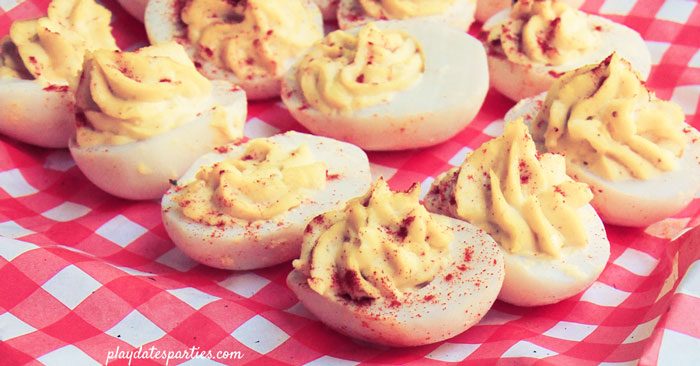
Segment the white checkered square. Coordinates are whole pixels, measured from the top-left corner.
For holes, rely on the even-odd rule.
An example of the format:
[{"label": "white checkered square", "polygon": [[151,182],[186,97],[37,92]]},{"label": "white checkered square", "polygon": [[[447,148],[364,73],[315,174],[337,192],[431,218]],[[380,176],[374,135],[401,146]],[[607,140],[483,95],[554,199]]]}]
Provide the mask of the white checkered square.
[{"label": "white checkered square", "polygon": [[157,262],[167,266],[175,269],[181,272],[185,272],[195,267],[198,263],[193,260],[187,256],[181,251],[177,248],[173,248],[159,257],[156,261]]},{"label": "white checkered square", "polygon": [[200,309],[206,305],[221,298],[206,293],[194,288],[189,287],[182,288],[173,290],[166,290],[171,294],[186,303],[192,307],[196,310]]},{"label": "white checkered square", "polygon": [[18,238],[29,235],[34,233],[34,231],[29,230],[21,226],[13,221],[8,221],[0,223],[0,236],[13,239]]},{"label": "white checkered square", "polygon": [[45,365],[72,365],[91,366],[93,365],[98,366],[101,364],[73,345],[68,345],[61,348],[57,349],[38,358],[38,361]]},{"label": "white checkered square", "polygon": [[70,170],[76,164],[67,150],[56,150],[47,156],[44,163],[44,167],[48,169],[63,172]]},{"label": "white checkered square", "polygon": [[700,50],[698,50],[691,59],[688,64],[689,68],[690,67],[700,68]]},{"label": "white checkered square", "polygon": [[644,341],[650,337],[656,325],[660,319],[660,316],[644,323],[638,325],[623,342],[623,344],[635,343],[637,342]]},{"label": "white checkered square", "polygon": [[270,352],[286,341],[290,336],[270,321],[259,315],[255,315],[236,329],[231,335],[246,346],[261,354],[266,354]]},{"label": "white checkered square", "polygon": [[700,260],[693,262],[678,286],[675,293],[681,293],[699,298],[700,298]]},{"label": "white checkered square", "polygon": [[125,247],[147,232],[147,229],[123,216],[124,215],[118,215],[107,222],[97,229],[96,233],[122,247]]},{"label": "white checkered square", "polygon": [[268,284],[271,282],[269,280],[254,273],[238,273],[230,276],[217,284],[243,297],[248,298],[252,297]]},{"label": "white checkered square", "polygon": [[473,151],[474,150],[470,148],[465,146],[458,151],[448,162],[450,165],[455,166],[460,166],[464,161],[469,153]]},{"label": "white checkered square", "polygon": [[502,325],[518,319],[520,318],[520,316],[502,312],[494,309],[490,309],[487,313],[480,321],[477,325],[484,325],[482,326],[491,325]]},{"label": "white checkered square", "polygon": [[565,321],[560,321],[551,328],[542,334],[550,337],[573,341],[581,341],[590,335],[598,327],[595,325],[584,324]]},{"label": "white checkered square", "polygon": [[91,211],[90,208],[79,204],[67,201],[53,208],[48,210],[41,214],[43,216],[52,220],[60,222],[67,222],[76,219],[85,215]]},{"label": "white checkered square", "polygon": [[425,197],[429,191],[433,182],[435,181],[435,179],[431,177],[427,177],[421,184],[421,192],[420,197],[421,199]]},{"label": "white checkered square", "polygon": [[6,12],[11,10],[17,6],[21,1],[22,0],[0,0],[0,9],[1,9]]},{"label": "white checkered square", "polygon": [[397,169],[389,167],[374,163],[370,163],[370,169],[371,175],[373,180],[377,180],[379,177],[383,177],[385,181],[388,180],[396,174]]},{"label": "white checkered square", "polygon": [[359,364],[359,362],[348,360],[333,357],[325,355],[308,363],[304,364],[304,366],[354,366]]},{"label": "white checkered square", "polygon": [[658,365],[697,365],[700,358],[700,339],[678,332],[668,329],[664,330],[659,352]]},{"label": "white checkered square", "polygon": [[6,312],[0,316],[0,341],[4,342],[10,339],[16,338],[29,333],[36,331],[36,329],[21,320],[10,313]]},{"label": "white checkered square", "polygon": [[530,342],[526,341],[520,341],[514,345],[507,350],[501,357],[504,358],[516,358],[520,357],[540,359],[556,355],[557,353],[553,351]]},{"label": "white checkered square", "polygon": [[427,355],[424,357],[430,359],[447,362],[459,362],[465,359],[482,345],[478,344],[460,344],[445,342]]},{"label": "white checkered square", "polygon": [[648,254],[631,248],[627,248],[613,263],[639,276],[648,276],[656,267],[658,263],[658,260]]},{"label": "white checkered square", "polygon": [[267,137],[272,136],[280,132],[279,129],[269,124],[258,118],[252,118],[244,125],[244,135],[252,139],[252,138]]},{"label": "white checkered square", "polygon": [[285,310],[286,312],[309,319],[314,320],[318,320],[315,315],[314,315],[307,310],[301,302],[297,302],[296,304],[292,306]]},{"label": "white checkered square", "polygon": [[101,284],[89,275],[74,265],[69,265],[55,275],[41,286],[45,290],[70,309],[73,309],[89,296],[96,290],[101,287]]},{"label": "white checkered square", "polygon": [[662,59],[664,55],[669,48],[671,44],[667,42],[646,41],[647,48],[649,49],[651,55],[652,65],[658,65]]},{"label": "white checkered square", "polygon": [[657,13],[655,18],[683,24],[686,23],[697,4],[697,0],[666,0]]},{"label": "white checkered square", "polygon": [[620,290],[606,284],[600,282],[596,282],[591,285],[591,287],[582,295],[581,300],[602,306],[614,307],[618,306],[630,296],[630,293],[625,291]]},{"label": "white checkered square", "polygon": [[106,333],[127,343],[134,347],[138,347],[161,338],[166,333],[137,310],[133,310],[113,327],[105,332]]},{"label": "white checkered square", "polygon": [[12,197],[17,198],[34,194],[38,192],[36,188],[29,184],[19,170],[20,169],[12,169],[4,172],[0,172],[0,188]]},{"label": "white checkered square", "polygon": [[504,121],[501,119],[492,122],[483,129],[483,133],[492,137],[497,137],[503,134],[505,125]]},{"label": "white checkered square", "polygon": [[637,1],[627,0],[606,0],[603,4],[600,9],[600,14],[619,15],[627,15],[632,9]]},{"label": "white checkered square", "polygon": [[[36,245],[0,236],[0,257],[4,257],[7,261],[11,261],[20,255],[28,251],[38,248]],[[1,229],[0,234],[2,234]]]},{"label": "white checkered square", "polygon": [[679,86],[675,88],[671,98],[672,101],[679,104],[683,110],[686,115],[694,115],[696,111],[700,97],[700,85],[689,85],[685,86]]}]

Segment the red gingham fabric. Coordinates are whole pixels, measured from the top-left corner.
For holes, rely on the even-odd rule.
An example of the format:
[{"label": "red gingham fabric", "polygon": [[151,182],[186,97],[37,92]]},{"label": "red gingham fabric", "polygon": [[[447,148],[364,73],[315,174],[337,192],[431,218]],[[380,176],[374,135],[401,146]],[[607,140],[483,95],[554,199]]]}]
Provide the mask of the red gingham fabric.
[{"label": "red gingham fabric", "polygon": [[[326,328],[302,307],[284,283],[291,264],[249,272],[229,272],[196,264],[174,248],[162,226],[158,201],[130,202],[112,197],[93,186],[75,166],[68,151],[40,149],[0,136],[0,365],[127,364],[130,360],[109,358],[110,352],[140,350],[131,360],[133,365],[300,364],[327,365],[384,364],[427,365],[460,362],[471,364],[635,365],[669,364],[699,365],[700,357],[700,227],[700,202],[698,198],[678,216],[643,229],[606,226],[612,246],[610,261],[599,279],[581,294],[558,304],[534,308],[518,308],[498,301],[480,324],[453,338],[436,344],[404,349],[374,347],[349,339]],[[652,51],[654,66],[648,84],[662,98],[679,102],[692,125],[700,128],[700,4],[685,0],[587,0],[582,10],[602,15],[639,31]],[[406,188],[418,180],[426,189],[437,174],[461,162],[466,152],[503,131],[502,116],[514,103],[492,90],[481,112],[467,128],[450,141],[430,148],[400,152],[370,154],[373,175],[386,177],[394,188]],[[250,104],[246,136],[255,137],[292,129],[303,131],[277,100]],[[146,44],[144,28],[112,1],[103,1],[113,11],[114,31],[122,48],[132,49]],[[0,0],[0,35],[5,35],[13,20],[43,15],[50,0]],[[211,352],[215,357],[191,359],[186,350]],[[170,360],[148,351],[177,352]],[[215,355],[220,351],[239,352],[240,358]]]}]

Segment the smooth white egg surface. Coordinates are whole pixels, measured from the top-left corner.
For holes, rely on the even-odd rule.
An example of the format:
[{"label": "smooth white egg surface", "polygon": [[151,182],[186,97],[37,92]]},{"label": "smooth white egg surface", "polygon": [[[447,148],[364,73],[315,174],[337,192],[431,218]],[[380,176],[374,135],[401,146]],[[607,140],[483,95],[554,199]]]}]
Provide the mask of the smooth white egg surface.
[{"label": "smooth white egg surface", "polygon": [[[433,145],[449,139],[469,124],[483,103],[488,87],[488,74],[484,49],[477,40],[463,32],[442,24],[417,20],[378,22],[342,33],[331,33],[315,51],[321,53],[337,44],[335,38],[347,40],[357,36],[357,41],[366,52],[343,56],[343,60],[333,59],[332,52],[326,54],[325,62],[309,54],[290,70],[283,81],[282,100],[296,119],[313,133],[330,137],[356,144],[366,150],[398,150]],[[393,42],[399,33],[405,38],[402,48],[390,56],[383,56],[381,65],[372,55],[386,53],[381,41]],[[411,70],[415,58],[406,61],[409,46],[418,49],[417,54],[422,55],[423,64]],[[414,79],[394,88],[402,79],[415,74]],[[367,40],[375,37],[383,41]]]},{"label": "smooth white egg surface", "polygon": [[[162,199],[163,222],[171,239],[186,254],[201,263],[218,268],[241,270],[267,267],[299,257],[302,235],[309,220],[321,213],[344,205],[346,201],[365,192],[371,180],[367,155],[356,146],[334,140],[295,132],[288,132],[268,138],[251,140],[243,144],[226,146],[224,150],[205,155],[195,162]],[[188,198],[193,186],[186,187],[197,179],[201,169],[218,165],[231,159],[238,161],[249,159],[245,154],[253,143],[273,144],[280,150],[273,154],[298,154],[299,149],[305,149],[309,159],[308,172],[298,170],[299,164],[282,169],[261,165],[242,170],[245,176],[250,176],[245,186],[229,185],[223,180],[213,197],[204,199]],[[286,202],[295,194],[291,187],[277,189],[278,180],[286,181],[293,179],[314,186],[302,191],[298,204],[288,204],[284,210],[264,213],[255,209],[247,213],[235,212],[235,206],[252,203],[268,210],[280,202]],[[198,211],[195,204],[217,206],[218,210]],[[269,207],[255,202],[274,202]],[[321,180],[308,181],[317,178],[319,168]],[[278,198],[265,198],[265,193]],[[234,212],[221,213],[224,208]]]},{"label": "smooth white egg surface", "polygon": [[350,202],[344,209],[323,214],[313,219],[306,230],[301,258],[294,261],[295,269],[287,276],[287,284],[307,309],[332,329],[355,338],[378,344],[401,347],[422,345],[437,342],[457,335],[478,322],[487,312],[495,300],[504,278],[503,257],[492,238],[483,231],[465,222],[440,215],[430,214],[418,202],[419,185],[415,185],[406,192],[391,193],[383,182],[379,180],[366,195]]},{"label": "smooth white egg surface", "polygon": [[242,131],[247,112],[247,103],[245,93],[228,82],[222,81],[214,81],[211,99],[212,106],[203,111],[190,121],[168,131],[146,139],[118,145],[99,145],[83,147],[78,144],[75,138],[71,139],[69,148],[77,165],[89,180],[104,191],[119,197],[136,200],[161,198],[170,185],[169,180],[176,179],[181,176],[198,157],[229,141],[228,132],[222,133],[223,130]]},{"label": "smooth white egg surface", "polygon": [[[651,57],[644,41],[635,30],[601,17],[584,13],[569,7],[567,10],[549,18],[542,15],[544,11],[528,18],[526,22],[509,18],[513,11],[506,9],[496,14],[484,24],[483,31],[491,33],[485,43],[488,55],[489,72],[492,86],[507,97],[515,101],[534,96],[548,89],[554,81],[566,72],[590,64],[600,62],[614,51],[628,60],[645,80],[651,69]],[[509,28],[513,35],[507,35],[498,31],[504,24],[510,24]],[[563,1],[547,1],[552,7],[563,6]],[[523,51],[509,51],[516,48]],[[521,28],[527,30],[520,34]],[[503,45],[505,39],[508,43]]]},{"label": "smooth white egg surface", "polygon": [[433,20],[450,26],[463,31],[468,30],[473,21],[476,10],[476,0],[441,0],[435,1],[417,0],[339,0],[337,15],[338,23],[341,29],[348,29],[357,27],[373,21],[386,20],[397,20],[418,19]]},{"label": "smooth white egg surface", "polygon": [[49,148],[63,148],[68,146],[68,142],[75,131],[75,100],[73,92],[69,90],[67,86],[45,86],[34,80],[12,79],[0,79],[0,133],[26,143]]},{"label": "smooth white egg surface", "polygon": [[179,6],[179,0],[151,0],[146,8],[144,21],[148,37],[152,45],[176,40],[185,47],[201,73],[208,78],[228,80],[245,89],[249,101],[277,97],[280,92],[280,81],[283,75],[311,45],[323,37],[323,19],[320,11],[314,0],[253,0],[223,4],[217,0],[190,0]]}]

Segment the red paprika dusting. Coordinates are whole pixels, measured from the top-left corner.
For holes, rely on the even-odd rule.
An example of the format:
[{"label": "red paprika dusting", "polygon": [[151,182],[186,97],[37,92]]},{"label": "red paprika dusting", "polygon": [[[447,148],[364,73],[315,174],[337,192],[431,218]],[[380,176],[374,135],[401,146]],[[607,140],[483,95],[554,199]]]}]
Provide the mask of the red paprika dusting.
[{"label": "red paprika dusting", "polygon": [[365,75],[363,74],[361,74],[357,76],[356,81],[356,82],[360,83],[364,83]]},{"label": "red paprika dusting", "polygon": [[207,47],[204,47],[203,50],[207,57],[211,58],[212,56],[213,58],[213,50]]},{"label": "red paprika dusting", "polygon": [[427,295],[423,298],[425,302],[430,301],[434,299],[436,297],[433,295]]},{"label": "red paprika dusting", "polygon": [[228,146],[224,145],[225,146],[219,146],[214,149],[219,153],[226,153],[230,150]]},{"label": "red paprika dusting", "polygon": [[453,279],[453,275],[451,274],[449,274],[445,276],[445,280],[447,281],[451,281]]},{"label": "red paprika dusting", "polygon": [[457,269],[461,271],[466,271],[467,267],[465,264],[460,264],[462,265],[457,266]]},{"label": "red paprika dusting", "polygon": [[334,180],[339,179],[340,175],[341,174],[334,173],[336,174],[329,174],[328,170],[326,170],[326,180]]},{"label": "red paprika dusting", "polygon": [[396,308],[402,305],[401,302],[400,302],[396,300],[392,300],[390,304],[389,303],[389,307]]},{"label": "red paprika dusting", "polygon": [[464,254],[464,259],[466,262],[470,262],[472,259],[473,251],[474,250],[470,248],[466,248]]},{"label": "red paprika dusting", "polygon": [[44,88],[43,89],[43,90],[48,91],[62,92],[66,92],[69,90],[69,86],[65,85],[56,85],[52,84]]}]

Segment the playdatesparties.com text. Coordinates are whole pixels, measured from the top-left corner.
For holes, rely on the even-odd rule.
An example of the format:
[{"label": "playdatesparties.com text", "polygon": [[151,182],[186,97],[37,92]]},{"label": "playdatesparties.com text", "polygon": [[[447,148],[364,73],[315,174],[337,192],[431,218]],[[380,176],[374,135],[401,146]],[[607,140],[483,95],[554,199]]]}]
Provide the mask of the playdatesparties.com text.
[{"label": "playdatesparties.com text", "polygon": [[239,351],[229,351],[221,350],[217,351],[203,350],[196,345],[184,350],[161,350],[154,346],[144,349],[142,346],[136,349],[129,350],[121,349],[118,345],[115,350],[109,350],[105,361],[105,365],[112,361],[119,360],[128,360],[128,365],[137,360],[165,360],[165,365],[169,365],[170,361],[175,360],[207,359],[212,360],[240,360],[244,358],[244,354]]}]

